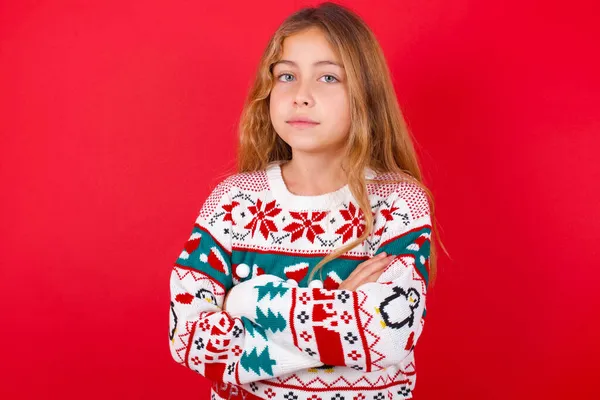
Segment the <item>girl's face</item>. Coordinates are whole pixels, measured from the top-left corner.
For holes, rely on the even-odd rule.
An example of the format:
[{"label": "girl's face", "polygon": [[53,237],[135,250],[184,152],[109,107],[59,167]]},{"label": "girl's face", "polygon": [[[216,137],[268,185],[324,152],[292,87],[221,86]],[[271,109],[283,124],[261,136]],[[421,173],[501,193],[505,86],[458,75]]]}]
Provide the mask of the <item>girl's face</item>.
[{"label": "girl's face", "polygon": [[[270,117],[276,132],[295,152],[318,153],[336,153],[345,145],[350,127],[350,113],[345,72],[340,60],[319,28],[311,28],[300,33],[284,38],[282,58],[273,67],[274,82],[270,95]],[[316,124],[293,125],[290,121],[302,117],[312,119]]]}]

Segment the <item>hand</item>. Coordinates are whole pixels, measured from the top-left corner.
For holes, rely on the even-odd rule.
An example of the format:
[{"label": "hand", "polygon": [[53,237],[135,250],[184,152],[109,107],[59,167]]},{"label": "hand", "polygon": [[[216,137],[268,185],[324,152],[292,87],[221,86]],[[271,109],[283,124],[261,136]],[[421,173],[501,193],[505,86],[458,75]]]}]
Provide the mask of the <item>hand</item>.
[{"label": "hand", "polygon": [[354,271],[349,275],[347,279],[342,282],[338,288],[341,289],[353,291],[364,283],[377,281],[377,280],[384,270],[396,256],[392,255],[388,256],[385,252],[383,252],[358,265]]}]

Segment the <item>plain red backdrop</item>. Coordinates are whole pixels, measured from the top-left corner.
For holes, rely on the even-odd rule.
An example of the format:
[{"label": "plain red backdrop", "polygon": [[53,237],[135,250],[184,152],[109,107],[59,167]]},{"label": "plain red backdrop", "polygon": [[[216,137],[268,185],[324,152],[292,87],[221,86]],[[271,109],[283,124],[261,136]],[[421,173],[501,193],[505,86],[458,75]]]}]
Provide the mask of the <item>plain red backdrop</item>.
[{"label": "plain red backdrop", "polygon": [[[266,42],[282,19],[308,1],[153,2],[143,1],[18,1],[0,1],[0,125],[1,151],[0,291],[2,307],[0,398],[123,399],[208,398],[207,380],[173,362],[168,349],[169,273],[190,231],[200,206],[217,179],[234,164],[237,123],[243,100]],[[600,347],[599,299],[600,153],[599,5],[597,1],[366,1],[345,1],[361,15],[378,35],[389,62],[400,102],[417,141],[426,183],[434,191],[439,228],[452,260],[440,252],[439,277],[428,298],[428,322],[417,350],[417,399],[591,399],[596,388]]]}]

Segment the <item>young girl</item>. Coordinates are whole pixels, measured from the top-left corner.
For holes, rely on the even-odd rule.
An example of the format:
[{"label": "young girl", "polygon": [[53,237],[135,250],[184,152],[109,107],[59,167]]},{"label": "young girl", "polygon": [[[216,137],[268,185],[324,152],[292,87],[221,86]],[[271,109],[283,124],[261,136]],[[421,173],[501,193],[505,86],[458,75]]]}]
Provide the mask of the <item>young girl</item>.
[{"label": "young girl", "polygon": [[268,44],[241,119],[238,172],[220,181],[202,206],[190,236],[171,273],[170,349],[174,360],[213,381],[211,399],[267,399],[296,400],[411,399],[416,380],[414,349],[424,327],[426,289],[435,272],[435,250],[431,244],[432,212],[429,190],[423,185],[415,151],[401,114],[382,51],[371,31],[356,14],[340,6],[327,2],[315,8],[305,8],[285,19]]}]

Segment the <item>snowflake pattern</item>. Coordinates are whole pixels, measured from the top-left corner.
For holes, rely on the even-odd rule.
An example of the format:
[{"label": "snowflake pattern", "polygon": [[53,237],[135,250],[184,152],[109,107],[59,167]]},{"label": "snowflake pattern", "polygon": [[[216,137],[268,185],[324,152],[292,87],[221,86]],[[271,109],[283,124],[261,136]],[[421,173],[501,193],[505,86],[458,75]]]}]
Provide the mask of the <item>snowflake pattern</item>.
[{"label": "snowflake pattern", "polygon": [[283,228],[283,230],[292,234],[291,238],[291,242],[294,242],[306,234],[307,240],[314,244],[315,237],[325,232],[324,228],[318,223],[324,219],[328,213],[327,211],[313,211],[310,217],[308,216],[308,212],[296,212],[290,211],[290,214],[295,220]]},{"label": "snowflake pattern", "polygon": [[251,230],[251,237],[253,237],[257,228],[266,240],[270,232],[277,232],[278,230],[273,219],[283,210],[276,207],[276,199],[266,204],[264,208],[261,199],[257,199],[256,205],[249,206],[248,209],[253,215],[252,220],[243,228]]},{"label": "snowflake pattern", "polygon": [[336,234],[341,234],[343,239],[342,242],[345,243],[349,240],[355,235],[358,237],[364,232],[365,228],[364,215],[361,209],[357,207],[350,201],[348,208],[339,210],[340,213],[346,222],[335,231]]},{"label": "snowflake pattern", "polygon": [[224,223],[225,222],[231,222],[232,225],[235,225],[235,222],[233,218],[232,219],[232,214],[233,208],[237,207],[240,203],[236,201],[232,201],[231,204],[224,204],[222,207],[225,211],[223,218]]}]

